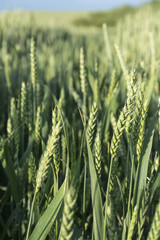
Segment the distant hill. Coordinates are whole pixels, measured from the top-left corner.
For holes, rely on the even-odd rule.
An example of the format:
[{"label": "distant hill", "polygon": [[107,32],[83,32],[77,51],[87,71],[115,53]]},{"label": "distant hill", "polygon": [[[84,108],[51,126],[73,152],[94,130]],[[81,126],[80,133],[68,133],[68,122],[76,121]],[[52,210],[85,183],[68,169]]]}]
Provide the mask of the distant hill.
[{"label": "distant hill", "polygon": [[150,5],[154,8],[152,9],[156,9],[160,8],[160,1],[156,1],[153,1],[150,3],[145,4],[139,7],[137,7],[125,6],[108,11],[94,12],[89,13],[89,14],[82,18],[83,17],[79,17],[76,19],[74,19],[73,24],[79,26],[87,26],[85,27],[94,26],[101,27],[102,25],[102,23],[106,23],[107,25],[111,27],[116,25],[116,24],[119,20],[124,18],[129,14],[135,14],[138,10],[147,6]]}]

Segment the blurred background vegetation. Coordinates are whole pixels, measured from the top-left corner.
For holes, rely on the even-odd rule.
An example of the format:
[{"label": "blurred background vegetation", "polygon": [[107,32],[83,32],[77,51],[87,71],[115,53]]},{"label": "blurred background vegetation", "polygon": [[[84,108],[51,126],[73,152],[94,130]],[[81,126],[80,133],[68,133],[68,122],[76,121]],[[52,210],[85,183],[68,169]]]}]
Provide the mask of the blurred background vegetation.
[{"label": "blurred background vegetation", "polygon": [[59,27],[57,26],[65,27],[65,29],[68,25],[70,27],[72,26],[77,28],[78,27],[85,27],[83,28],[92,27],[101,27],[103,23],[106,23],[108,27],[115,27],[118,22],[119,21],[123,21],[128,15],[132,15],[134,19],[134,17],[137,12],[147,9],[149,6],[154,11],[158,11],[160,8],[160,1],[158,0],[152,0],[151,2],[147,3],[144,4],[138,7],[128,6],[130,5],[123,6],[112,10],[106,11],[91,12],[85,11],[60,11],[62,12],[56,11],[27,11],[17,10],[12,12],[8,11],[2,12],[0,14],[0,19],[5,18],[7,19],[8,15],[8,14],[15,16],[20,19],[23,14],[23,21],[27,20],[29,15],[30,15],[33,23],[34,24],[41,26],[45,26],[46,28],[46,22],[48,27],[53,26]]},{"label": "blurred background vegetation", "polygon": [[104,22],[106,23],[108,27],[112,27],[116,25],[119,20],[123,20],[127,15],[132,14],[134,19],[134,14],[141,10],[146,8],[149,6],[150,6],[155,10],[160,8],[160,1],[154,0],[150,3],[147,3],[139,7],[137,7],[125,6],[108,11],[100,12],[92,12],[87,15],[88,16],[78,18],[78,16],[73,22],[73,24],[80,26],[87,26],[85,27],[92,26],[101,27]]}]

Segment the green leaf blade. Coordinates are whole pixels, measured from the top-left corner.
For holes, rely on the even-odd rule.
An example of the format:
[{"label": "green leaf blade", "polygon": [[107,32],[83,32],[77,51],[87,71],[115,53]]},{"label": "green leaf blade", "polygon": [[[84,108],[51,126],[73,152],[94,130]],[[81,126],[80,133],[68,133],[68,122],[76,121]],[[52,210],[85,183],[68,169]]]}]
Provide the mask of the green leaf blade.
[{"label": "green leaf blade", "polygon": [[52,201],[49,206],[43,214],[39,220],[32,233],[30,237],[29,236],[29,240],[45,240],[53,224],[56,219],[56,215],[57,216],[60,209],[61,208],[64,196],[65,182],[64,182],[61,187]]},{"label": "green leaf blade", "polygon": [[96,171],[92,154],[88,139],[87,135],[86,137],[87,141],[87,145],[89,161],[89,167],[91,179],[91,192],[92,198],[93,216],[93,225],[94,239],[98,240],[102,240],[103,238],[103,224],[104,226],[103,211],[102,202],[101,193],[97,176]]}]

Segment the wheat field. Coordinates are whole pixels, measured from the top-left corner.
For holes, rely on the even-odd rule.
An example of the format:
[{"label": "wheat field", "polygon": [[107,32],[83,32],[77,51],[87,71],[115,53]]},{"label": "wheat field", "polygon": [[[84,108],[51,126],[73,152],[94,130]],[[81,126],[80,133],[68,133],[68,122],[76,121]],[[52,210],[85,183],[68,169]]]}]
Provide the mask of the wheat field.
[{"label": "wheat field", "polygon": [[[68,17],[62,13],[49,21],[46,14],[15,12],[0,13],[0,166],[0,240],[44,240],[81,240],[85,239],[102,240],[156,240],[160,239],[160,89],[160,7],[154,8],[150,5],[145,5],[133,14],[129,14],[117,21],[116,25],[111,27],[102,21],[101,27],[84,27],[72,25],[72,19],[76,16]],[[38,18],[44,23],[39,23]]]}]

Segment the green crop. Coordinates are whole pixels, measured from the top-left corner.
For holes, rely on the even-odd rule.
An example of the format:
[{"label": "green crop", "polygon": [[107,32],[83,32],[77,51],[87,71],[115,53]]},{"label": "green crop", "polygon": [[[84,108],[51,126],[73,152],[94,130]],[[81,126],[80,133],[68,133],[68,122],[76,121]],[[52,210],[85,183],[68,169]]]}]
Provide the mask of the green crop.
[{"label": "green crop", "polygon": [[43,25],[39,24],[38,19],[42,21],[42,13],[5,12],[0,14],[0,133],[0,239],[31,240],[91,239],[96,240],[141,240],[160,239],[160,145],[160,50],[159,43],[160,35],[159,8],[147,5],[124,17],[118,19],[115,26],[111,28],[105,23],[101,23],[102,28],[86,28],[73,26],[65,14],[60,16],[57,21],[50,21],[51,13],[44,20]]}]

